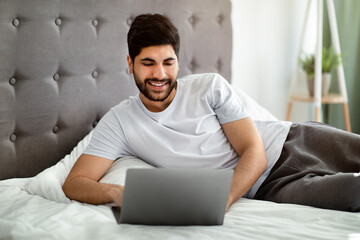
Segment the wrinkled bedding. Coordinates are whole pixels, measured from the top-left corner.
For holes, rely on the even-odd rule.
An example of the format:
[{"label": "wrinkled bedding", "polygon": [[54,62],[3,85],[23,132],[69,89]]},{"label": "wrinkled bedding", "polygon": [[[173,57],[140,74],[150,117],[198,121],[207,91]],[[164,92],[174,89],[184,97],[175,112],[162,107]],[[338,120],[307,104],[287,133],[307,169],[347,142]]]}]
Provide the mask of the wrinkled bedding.
[{"label": "wrinkled bedding", "polygon": [[223,226],[199,226],[179,227],[163,226],[121,225],[117,224],[110,206],[98,206],[85,204],[73,201],[69,203],[58,203],[48,200],[36,195],[31,195],[23,190],[23,186],[27,183],[29,179],[12,179],[0,181],[0,239],[74,239],[78,240],[85,239],[201,239],[327,239],[360,239],[360,213],[352,213],[319,209],[305,206],[286,204],[278,204],[270,202],[246,199],[242,198],[233,205],[226,214]]}]

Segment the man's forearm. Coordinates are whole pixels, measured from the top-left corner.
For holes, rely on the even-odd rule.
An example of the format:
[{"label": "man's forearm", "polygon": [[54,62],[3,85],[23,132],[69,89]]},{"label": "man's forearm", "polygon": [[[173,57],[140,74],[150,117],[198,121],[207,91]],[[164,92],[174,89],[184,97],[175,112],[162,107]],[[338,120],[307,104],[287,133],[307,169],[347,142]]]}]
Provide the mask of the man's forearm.
[{"label": "man's forearm", "polygon": [[251,148],[244,152],[235,168],[230,192],[228,202],[227,208],[236,201],[248,192],[253,185],[261,175],[265,171],[267,163],[265,155],[263,152],[259,152],[256,148]]},{"label": "man's forearm", "polygon": [[233,203],[249,191],[252,186],[265,170],[267,165],[267,163],[264,146],[260,135],[253,121],[249,118],[246,118],[223,124],[222,126],[227,138],[234,149],[240,157],[240,158],[234,170],[234,175],[229,196],[227,208]]},{"label": "man's forearm", "polygon": [[100,183],[89,178],[83,177],[78,176],[67,180],[63,186],[63,190],[67,197],[73,200],[76,200],[82,202],[93,204],[103,204],[107,203],[116,202],[120,207],[122,200],[123,186],[116,185],[112,184]]}]

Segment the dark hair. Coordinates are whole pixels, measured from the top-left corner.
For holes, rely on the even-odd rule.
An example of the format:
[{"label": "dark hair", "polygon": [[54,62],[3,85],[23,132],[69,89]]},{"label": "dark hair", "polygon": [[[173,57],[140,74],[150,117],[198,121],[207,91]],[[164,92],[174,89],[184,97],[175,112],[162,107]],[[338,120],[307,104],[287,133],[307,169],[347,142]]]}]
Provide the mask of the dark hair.
[{"label": "dark hair", "polygon": [[180,39],[177,28],[172,24],[168,18],[159,14],[144,14],[136,17],[132,23],[127,36],[128,47],[130,58],[134,61],[135,57],[140,53],[141,49],[150,46],[167,44],[171,44],[178,58],[179,57]]}]

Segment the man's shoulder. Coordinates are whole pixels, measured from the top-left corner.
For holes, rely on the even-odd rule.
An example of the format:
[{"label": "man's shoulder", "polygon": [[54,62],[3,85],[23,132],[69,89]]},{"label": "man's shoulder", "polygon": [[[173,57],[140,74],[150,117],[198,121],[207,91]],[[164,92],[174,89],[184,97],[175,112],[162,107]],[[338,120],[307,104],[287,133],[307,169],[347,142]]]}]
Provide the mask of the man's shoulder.
[{"label": "man's shoulder", "polygon": [[116,105],[110,108],[111,109],[107,112],[109,113],[113,113],[111,114],[119,116],[125,114],[126,114],[136,109],[135,106],[137,104],[136,101],[136,96],[132,96],[122,101]]}]

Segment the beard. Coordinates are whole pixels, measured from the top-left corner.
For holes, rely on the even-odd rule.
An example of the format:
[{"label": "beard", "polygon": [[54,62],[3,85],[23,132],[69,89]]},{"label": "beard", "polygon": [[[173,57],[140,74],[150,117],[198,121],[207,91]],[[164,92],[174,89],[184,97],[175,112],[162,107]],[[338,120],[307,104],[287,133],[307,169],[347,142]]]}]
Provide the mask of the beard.
[{"label": "beard", "polygon": [[[167,99],[176,85],[176,84],[177,74],[174,79],[168,78],[161,79],[153,78],[148,78],[143,81],[138,77],[133,68],[133,74],[135,81],[136,84],[140,92],[148,99],[152,101],[163,101]],[[164,90],[160,91],[154,91],[147,86],[151,83],[148,82],[166,83],[164,84],[169,86]]]}]

